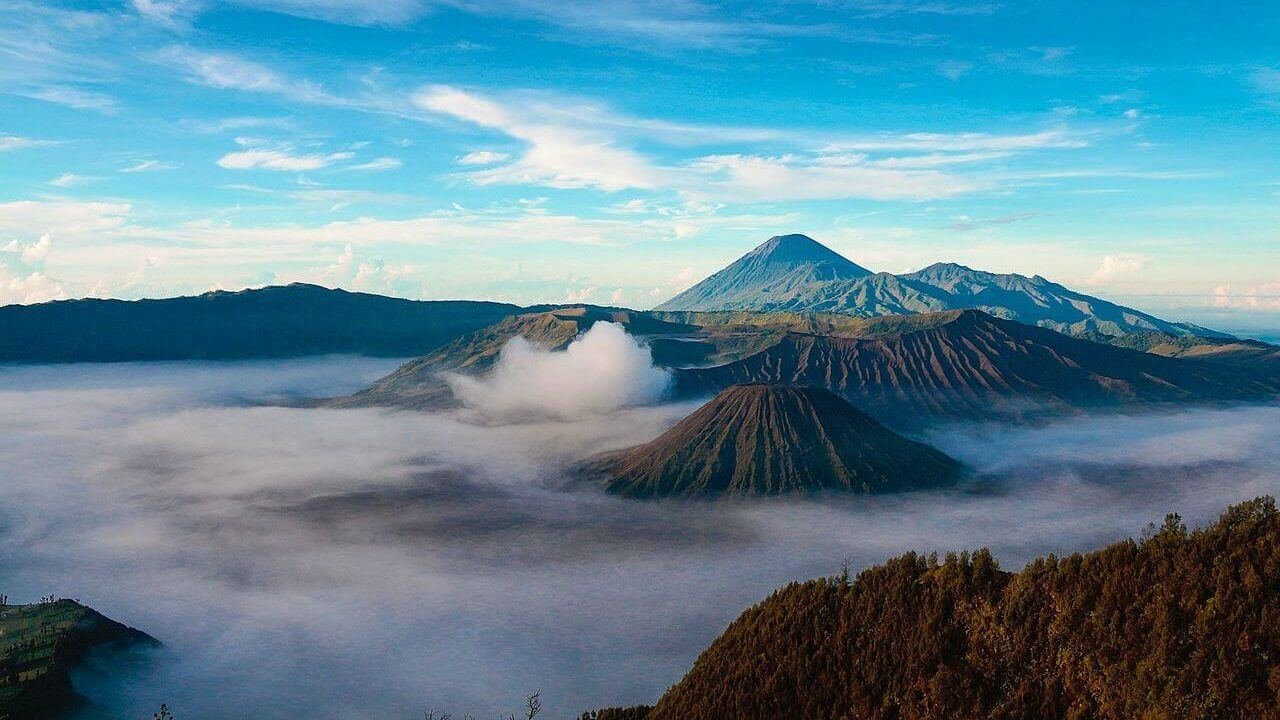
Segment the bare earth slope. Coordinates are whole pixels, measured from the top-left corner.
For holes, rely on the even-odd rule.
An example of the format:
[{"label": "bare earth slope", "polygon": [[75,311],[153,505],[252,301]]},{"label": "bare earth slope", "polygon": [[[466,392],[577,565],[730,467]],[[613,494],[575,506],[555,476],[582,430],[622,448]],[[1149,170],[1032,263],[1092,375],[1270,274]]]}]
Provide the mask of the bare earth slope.
[{"label": "bare earth slope", "polygon": [[953,482],[960,470],[959,463],[929,446],[901,437],[830,392],[821,388],[751,384],[730,387],[652,442],[596,460],[591,469],[605,477],[608,491],[635,497],[674,496],[764,495],[831,490],[864,493],[896,492],[935,487]]},{"label": "bare earth slope", "polygon": [[705,395],[738,383],[784,383],[827,387],[891,427],[914,428],[944,420],[1024,420],[1100,407],[1136,409],[1171,403],[1208,403],[1272,399],[1280,390],[1280,379],[1271,374],[1169,358],[1069,337],[1055,331],[996,318],[980,311],[966,310],[898,318],[901,329],[872,337],[840,337],[791,333],[769,348],[740,360],[715,367],[678,370],[675,379],[677,392],[685,396]]}]

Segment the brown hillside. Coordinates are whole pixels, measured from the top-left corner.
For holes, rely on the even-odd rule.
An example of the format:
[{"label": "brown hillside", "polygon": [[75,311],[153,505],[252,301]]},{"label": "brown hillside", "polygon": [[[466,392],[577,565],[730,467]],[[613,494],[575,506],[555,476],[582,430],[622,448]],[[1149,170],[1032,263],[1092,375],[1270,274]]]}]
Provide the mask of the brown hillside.
[{"label": "brown hillside", "polygon": [[974,309],[885,319],[875,335],[860,337],[843,337],[790,333],[772,346],[749,357],[720,366],[676,371],[677,392],[689,396],[711,393],[734,384],[758,382],[812,385],[829,388],[890,426],[911,428],[943,420],[1016,420],[1099,407],[1138,408],[1168,403],[1226,402],[1271,399],[1280,391],[1280,378],[1265,373],[1169,358],[1074,338],[1046,329],[997,318]]},{"label": "brown hillside", "polygon": [[961,470],[957,462],[933,448],[898,435],[823,388],[752,385],[732,386],[652,442],[593,462],[590,469],[603,475],[609,491],[628,496],[768,495],[829,490],[865,493],[902,491],[934,487],[952,482]]},{"label": "brown hillside", "polygon": [[1017,575],[1000,571],[987,551],[938,559],[909,554],[860,573],[854,581],[835,579],[791,584],[741,615],[697,660],[687,675],[666,693],[644,720],[957,720],[1042,718],[1153,719],[1280,718],[1280,514],[1269,497],[1229,509],[1216,524],[1190,534],[1174,515],[1146,541],[1123,541],[1098,552],[1035,560]]}]

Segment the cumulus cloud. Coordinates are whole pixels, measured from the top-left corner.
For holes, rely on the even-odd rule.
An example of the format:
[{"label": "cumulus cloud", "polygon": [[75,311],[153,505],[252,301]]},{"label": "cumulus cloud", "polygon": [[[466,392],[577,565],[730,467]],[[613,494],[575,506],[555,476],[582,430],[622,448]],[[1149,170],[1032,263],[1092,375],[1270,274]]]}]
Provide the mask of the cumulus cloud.
[{"label": "cumulus cloud", "polygon": [[481,377],[449,376],[450,385],[463,404],[487,418],[499,420],[525,420],[532,418],[572,419],[607,413],[621,408],[655,402],[663,396],[670,382],[669,373],[653,365],[650,351],[625,332],[622,326],[607,322],[597,322],[563,351],[557,352],[542,350],[521,337],[514,338],[504,347],[497,365],[489,375]]},{"label": "cumulus cloud", "polygon": [[52,247],[51,237],[46,234],[33,243],[23,243],[13,240],[0,247],[0,306],[10,304],[27,304],[65,298],[67,293],[62,284],[46,274],[44,264]]},{"label": "cumulus cloud", "polygon": [[1215,308],[1266,311],[1280,310],[1280,279],[1273,282],[1242,288],[1234,288],[1229,284],[1216,287],[1213,294],[1213,303]]},{"label": "cumulus cloud", "polygon": [[1118,280],[1129,279],[1141,273],[1145,268],[1149,260],[1147,256],[1134,253],[1122,253],[1104,256],[1098,268],[1083,282],[1092,285],[1104,284]]}]

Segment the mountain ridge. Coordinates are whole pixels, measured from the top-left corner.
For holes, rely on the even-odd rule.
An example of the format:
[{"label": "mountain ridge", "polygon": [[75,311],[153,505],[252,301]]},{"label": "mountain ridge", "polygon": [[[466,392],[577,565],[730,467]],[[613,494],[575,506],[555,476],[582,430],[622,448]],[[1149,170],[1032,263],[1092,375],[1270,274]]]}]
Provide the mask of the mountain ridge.
[{"label": "mountain ridge", "polygon": [[[754,263],[753,259],[776,238],[772,238],[718,272],[655,307],[655,311],[730,311],[734,310],[832,312],[865,317],[975,308],[1001,317],[1077,335],[1092,333],[1118,337],[1134,332],[1156,331],[1175,336],[1231,337],[1193,324],[1166,321],[1150,314],[1069,289],[1038,274],[1030,277],[1014,273],[993,273],[950,262],[938,262],[916,272],[896,274],[863,270],[861,274],[825,278],[801,262],[783,270]],[[844,257],[806,236],[798,236],[838,257]]]},{"label": "mountain ridge", "polygon": [[863,338],[788,332],[771,346],[739,360],[712,367],[675,370],[675,391],[686,398],[706,395],[737,383],[766,382],[826,387],[894,429],[914,430],[948,420],[1028,421],[1100,408],[1151,408],[1178,403],[1211,403],[1273,399],[1280,390],[1280,375],[1164,357],[1072,337],[1047,329],[992,316],[977,309],[883,318],[881,331]]},{"label": "mountain ridge", "polygon": [[92,298],[0,307],[0,362],[109,362],[200,359],[221,360],[292,357],[322,354],[358,354],[387,357],[419,356],[458,336],[483,327],[523,310],[517,305],[484,301],[417,301],[298,283],[232,291],[213,291],[199,295],[157,299],[124,300]]}]

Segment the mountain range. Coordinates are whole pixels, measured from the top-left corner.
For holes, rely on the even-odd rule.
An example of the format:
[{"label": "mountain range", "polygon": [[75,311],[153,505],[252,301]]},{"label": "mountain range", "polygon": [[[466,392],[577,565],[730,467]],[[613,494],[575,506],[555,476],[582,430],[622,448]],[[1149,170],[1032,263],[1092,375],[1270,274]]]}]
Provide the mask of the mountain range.
[{"label": "mountain range", "polygon": [[803,234],[774,236],[733,263],[655,308],[659,311],[725,311],[742,310],[840,313],[864,317],[932,312],[975,308],[996,316],[1076,335],[1095,333],[1107,336],[1122,336],[1135,332],[1158,332],[1174,336],[1220,336],[1224,335],[1195,325],[1172,322],[1075,291],[1041,277],[984,272],[953,263],[936,263],[917,272],[898,275],[868,271]]},{"label": "mountain range", "polygon": [[1280,373],[1171,358],[1071,337],[1052,330],[998,318],[976,309],[876,319],[861,326],[854,336],[789,332],[770,346],[741,359],[709,367],[681,369],[675,372],[676,393],[689,397],[703,396],[738,383],[779,383],[827,387],[891,427],[909,430],[940,421],[1025,420],[1098,408],[1147,408],[1176,403],[1206,403],[1273,399],[1280,390]]},{"label": "mountain range", "polygon": [[0,307],[0,362],[94,362],[214,359],[221,360],[339,354],[397,357],[422,355],[463,334],[489,325],[522,309],[510,304],[476,301],[415,301],[301,284],[229,292],[218,291],[187,297],[136,300],[84,299]]},{"label": "mountain range", "polygon": [[961,464],[933,448],[898,435],[823,388],[757,384],[731,386],[650,443],[592,460],[583,472],[601,476],[608,491],[631,497],[766,495],[828,491],[876,493],[926,489],[950,484],[959,475]]}]

